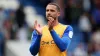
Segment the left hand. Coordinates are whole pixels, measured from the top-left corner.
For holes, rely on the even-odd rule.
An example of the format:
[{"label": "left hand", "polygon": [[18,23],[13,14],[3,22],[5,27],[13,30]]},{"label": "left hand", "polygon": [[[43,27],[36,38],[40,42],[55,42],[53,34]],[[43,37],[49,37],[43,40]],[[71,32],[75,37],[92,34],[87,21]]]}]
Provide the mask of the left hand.
[{"label": "left hand", "polygon": [[48,21],[49,19],[48,24],[48,25],[50,32],[53,28],[54,24],[54,19],[51,17],[49,17]]},{"label": "left hand", "polygon": [[39,26],[41,25],[37,23],[37,19],[36,21],[35,19],[34,28],[40,36],[41,34],[42,36],[42,28],[44,27]]}]

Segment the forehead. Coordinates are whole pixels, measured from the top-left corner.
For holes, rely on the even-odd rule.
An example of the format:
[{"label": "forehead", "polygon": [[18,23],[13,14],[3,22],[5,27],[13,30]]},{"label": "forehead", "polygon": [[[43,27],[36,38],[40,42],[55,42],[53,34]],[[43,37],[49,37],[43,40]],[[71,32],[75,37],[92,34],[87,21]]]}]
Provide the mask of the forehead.
[{"label": "forehead", "polygon": [[54,5],[47,5],[46,9],[54,9],[55,11],[56,7],[55,5]]}]

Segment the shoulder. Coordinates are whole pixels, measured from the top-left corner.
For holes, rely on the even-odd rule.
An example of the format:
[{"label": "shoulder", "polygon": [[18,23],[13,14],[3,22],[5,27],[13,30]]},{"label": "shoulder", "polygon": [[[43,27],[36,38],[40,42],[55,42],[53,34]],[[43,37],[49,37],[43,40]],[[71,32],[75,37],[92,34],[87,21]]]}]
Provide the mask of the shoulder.
[{"label": "shoulder", "polygon": [[71,25],[65,25],[60,23],[61,27],[65,27],[65,31],[68,30],[72,30],[73,32],[73,29]]},{"label": "shoulder", "polygon": [[68,25],[67,26],[64,32],[65,34],[66,32],[71,39],[73,35],[73,30],[72,26]]},{"label": "shoulder", "polygon": [[67,25],[66,30],[74,31],[73,30],[73,29],[71,25]]}]

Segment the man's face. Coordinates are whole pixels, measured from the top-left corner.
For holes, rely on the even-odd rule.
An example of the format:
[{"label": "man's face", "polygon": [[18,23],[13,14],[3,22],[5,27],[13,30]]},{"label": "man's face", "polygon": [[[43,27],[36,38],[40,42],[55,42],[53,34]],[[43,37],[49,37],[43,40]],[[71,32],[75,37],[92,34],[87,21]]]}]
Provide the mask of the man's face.
[{"label": "man's face", "polygon": [[56,19],[60,14],[57,9],[55,5],[47,5],[46,10],[46,15],[47,21],[51,16],[55,21]]}]

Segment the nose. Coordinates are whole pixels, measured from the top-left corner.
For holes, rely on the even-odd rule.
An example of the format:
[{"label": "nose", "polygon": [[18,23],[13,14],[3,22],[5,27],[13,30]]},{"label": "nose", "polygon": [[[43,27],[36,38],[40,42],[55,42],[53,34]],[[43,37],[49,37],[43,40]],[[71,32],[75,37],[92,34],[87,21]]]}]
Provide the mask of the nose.
[{"label": "nose", "polygon": [[51,16],[51,14],[49,13],[46,15]]},{"label": "nose", "polygon": [[47,14],[51,14],[50,9],[47,13]]}]

